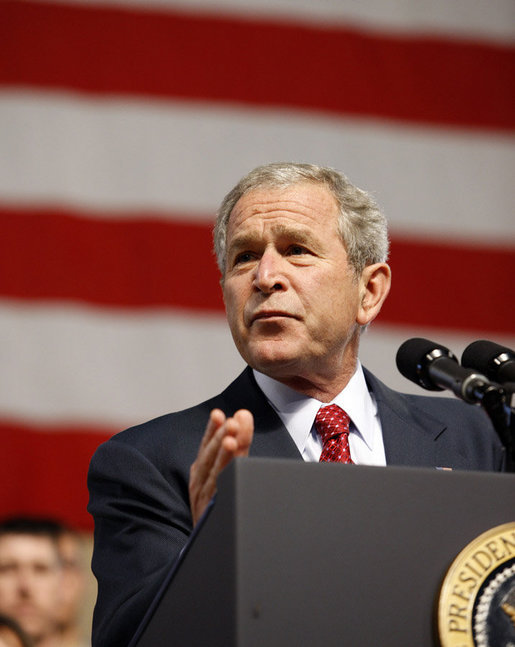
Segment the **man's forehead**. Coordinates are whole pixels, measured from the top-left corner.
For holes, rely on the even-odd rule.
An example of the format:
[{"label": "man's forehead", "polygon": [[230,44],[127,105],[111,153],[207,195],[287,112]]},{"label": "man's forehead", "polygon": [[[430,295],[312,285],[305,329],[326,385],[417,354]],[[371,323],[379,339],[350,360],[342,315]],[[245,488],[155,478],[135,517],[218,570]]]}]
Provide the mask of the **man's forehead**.
[{"label": "man's forehead", "polygon": [[10,558],[22,559],[26,560],[31,559],[46,559],[52,561],[58,558],[58,550],[56,545],[52,538],[45,536],[18,534],[6,534],[0,536],[0,560]]},{"label": "man's forehead", "polygon": [[245,194],[236,204],[230,216],[228,226],[228,237],[231,239],[249,236],[248,232],[259,232],[263,231],[277,235],[293,235],[297,234],[309,237],[323,224],[324,228],[332,219],[336,229],[339,215],[338,205],[332,194],[322,185],[305,183],[282,189],[256,189]]}]

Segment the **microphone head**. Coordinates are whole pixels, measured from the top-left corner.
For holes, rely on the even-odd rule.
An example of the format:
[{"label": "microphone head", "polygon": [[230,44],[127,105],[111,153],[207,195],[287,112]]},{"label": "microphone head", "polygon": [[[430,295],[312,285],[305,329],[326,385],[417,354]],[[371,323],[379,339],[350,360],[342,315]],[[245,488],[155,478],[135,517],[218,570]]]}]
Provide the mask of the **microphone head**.
[{"label": "microphone head", "polygon": [[486,340],[479,340],[470,344],[464,351],[462,355],[462,364],[464,367],[471,368],[478,370],[485,374],[490,380],[498,380],[501,376],[505,367],[508,372],[507,362],[511,363],[511,373],[513,369],[512,361],[515,361],[515,351],[494,342]]},{"label": "microphone head", "polygon": [[435,360],[441,357],[447,358],[457,362],[457,359],[451,351],[445,347],[432,341],[422,338],[413,338],[404,342],[399,348],[396,355],[396,364],[398,369],[402,375],[411,381],[428,390],[437,391],[445,390],[433,382],[429,375],[428,370],[429,365]]}]

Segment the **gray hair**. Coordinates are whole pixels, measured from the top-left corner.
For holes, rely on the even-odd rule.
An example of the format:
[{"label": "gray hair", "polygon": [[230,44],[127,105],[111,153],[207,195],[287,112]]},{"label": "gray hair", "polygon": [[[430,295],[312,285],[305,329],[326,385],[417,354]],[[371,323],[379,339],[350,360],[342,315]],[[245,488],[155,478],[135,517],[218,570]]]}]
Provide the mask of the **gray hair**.
[{"label": "gray hair", "polygon": [[304,163],[278,162],[257,167],[240,180],[236,186],[225,196],[218,211],[214,231],[214,249],[222,276],[225,274],[227,229],[231,213],[239,199],[249,192],[256,189],[284,189],[302,182],[309,182],[325,185],[335,198],[340,210],[338,228],[350,262],[356,275],[360,276],[366,266],[374,263],[385,262],[388,257],[388,246],[387,221],[373,198],[366,192],[355,186],[341,173],[333,169]]}]

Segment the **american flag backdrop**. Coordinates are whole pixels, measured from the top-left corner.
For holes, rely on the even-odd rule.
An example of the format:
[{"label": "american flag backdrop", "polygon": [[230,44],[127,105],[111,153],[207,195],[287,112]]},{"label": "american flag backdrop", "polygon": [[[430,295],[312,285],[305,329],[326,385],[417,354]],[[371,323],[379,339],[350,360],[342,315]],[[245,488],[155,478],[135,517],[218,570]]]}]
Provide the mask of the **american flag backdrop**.
[{"label": "american flag backdrop", "polygon": [[194,404],[222,390],[243,367],[226,327],[211,242],[213,215],[223,195],[250,169],[264,162],[294,160],[333,166],[345,172],[354,183],[373,192],[391,222],[393,286],[387,304],[362,341],[362,362],[393,388],[421,393],[396,372],[395,352],[408,337],[423,336],[445,344],[459,356],[467,344],[480,337],[515,346],[514,65],[515,3],[510,0],[96,0],[52,2],[1,0],[0,15],[0,515],[21,511],[59,515],[81,528],[90,530],[85,479],[89,459],[97,444],[128,425]]}]

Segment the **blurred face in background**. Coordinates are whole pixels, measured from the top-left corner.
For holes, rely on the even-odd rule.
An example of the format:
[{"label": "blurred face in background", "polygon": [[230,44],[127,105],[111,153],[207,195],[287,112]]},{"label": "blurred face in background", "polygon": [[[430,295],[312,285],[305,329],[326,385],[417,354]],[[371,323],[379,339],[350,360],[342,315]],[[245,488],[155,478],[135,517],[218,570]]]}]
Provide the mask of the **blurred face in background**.
[{"label": "blurred face in background", "polygon": [[15,619],[36,643],[57,632],[57,613],[61,603],[62,569],[56,543],[50,538],[45,536],[6,534],[0,536],[0,612]]},{"label": "blurred face in background", "polygon": [[82,562],[83,557],[80,537],[71,532],[65,532],[59,537],[58,544],[59,550],[61,557],[63,570],[62,585],[62,596],[60,608],[58,614],[59,621],[63,629],[76,625],[78,613],[85,594],[86,580],[85,573]]}]

